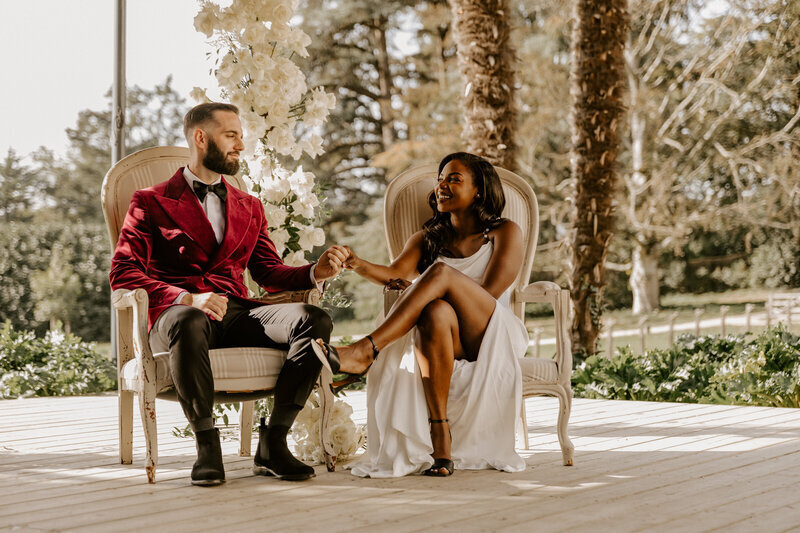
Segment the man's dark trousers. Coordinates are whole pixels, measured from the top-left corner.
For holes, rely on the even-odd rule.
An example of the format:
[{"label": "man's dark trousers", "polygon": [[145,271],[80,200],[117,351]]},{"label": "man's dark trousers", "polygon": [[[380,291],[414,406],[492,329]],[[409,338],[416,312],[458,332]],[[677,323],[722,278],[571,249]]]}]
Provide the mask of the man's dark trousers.
[{"label": "man's dark trousers", "polygon": [[212,414],[214,393],[213,378],[208,353],[208,349],[232,347],[262,347],[288,350],[287,356],[276,383],[274,394],[274,406],[269,425],[290,427],[312,391],[321,369],[321,364],[313,352],[312,343],[317,337],[329,342],[332,326],[331,318],[325,311],[313,305],[298,303],[278,304],[247,308],[234,299],[230,299],[223,321],[213,320],[201,310],[185,305],[173,305],[159,316],[150,333],[150,345],[154,353],[170,352],[170,369],[177,396],[194,433],[214,428],[214,422]]}]

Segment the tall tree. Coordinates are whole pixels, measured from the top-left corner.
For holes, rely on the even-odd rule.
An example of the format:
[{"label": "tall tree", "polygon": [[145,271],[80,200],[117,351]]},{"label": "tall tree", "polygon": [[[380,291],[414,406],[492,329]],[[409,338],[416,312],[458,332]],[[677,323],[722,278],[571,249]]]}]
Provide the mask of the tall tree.
[{"label": "tall tree", "polygon": [[402,133],[402,124],[396,120],[394,105],[399,93],[398,78],[404,76],[403,58],[392,44],[392,32],[413,2],[406,0],[391,0],[377,5],[366,0],[349,0],[342,2],[333,10],[325,0],[306,0],[301,10],[303,19],[302,28],[313,38],[307,67],[309,86],[322,86],[337,95],[337,107],[331,114],[322,134],[326,141],[325,152],[313,162],[316,175],[324,182],[335,184],[329,203],[335,219],[348,218],[354,204],[367,205],[374,194],[381,191],[384,183],[384,171],[369,164],[375,155],[388,149]]},{"label": "tall tree", "polygon": [[43,183],[39,176],[32,168],[25,164],[11,147],[5,157],[0,163],[0,220],[5,222],[16,221],[28,221],[32,215],[32,210],[46,199],[46,191],[43,191]]},{"label": "tall tree", "polygon": [[605,280],[605,262],[614,228],[614,209],[613,202],[617,186],[616,162],[620,147],[619,130],[624,109],[623,96],[625,86],[624,61],[623,56],[629,23],[626,0],[576,0],[572,44],[572,61],[571,90],[573,105],[572,173],[575,185],[573,220],[573,230],[570,243],[572,255],[571,286],[574,314],[572,331],[573,345],[577,350],[589,354],[595,353],[602,307],[602,291]]},{"label": "tall tree", "polygon": [[454,37],[458,51],[459,63],[465,86],[462,106],[465,122],[462,136],[466,142],[469,151],[485,157],[492,163],[511,170],[516,170],[516,146],[514,133],[516,129],[516,113],[514,97],[514,63],[515,55],[510,42],[510,9],[508,0],[451,0],[454,25]]},{"label": "tall tree", "polygon": [[662,0],[635,3],[632,12],[632,33],[626,56],[630,95],[628,154],[624,167],[624,193],[620,211],[630,246],[633,313],[647,313],[659,307],[659,259],[665,251],[680,250],[697,229],[707,229],[721,221],[729,228],[762,226],[790,231],[798,215],[792,206],[792,165],[785,165],[800,142],[797,67],[800,51],[796,45],[798,1],[732,2],[720,3],[721,13],[707,13],[701,0]]}]

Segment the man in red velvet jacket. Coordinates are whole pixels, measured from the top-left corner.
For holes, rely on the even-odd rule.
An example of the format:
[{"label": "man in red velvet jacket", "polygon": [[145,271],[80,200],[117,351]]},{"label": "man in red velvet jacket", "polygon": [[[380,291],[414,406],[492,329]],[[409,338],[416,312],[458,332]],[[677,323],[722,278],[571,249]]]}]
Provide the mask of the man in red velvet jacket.
[{"label": "man in red velvet jacket", "polygon": [[310,346],[314,338],[329,339],[332,325],[329,315],[317,307],[300,303],[265,305],[248,299],[243,274],[246,267],[255,281],[269,292],[310,288],[339,273],[347,256],[346,249],[335,245],[324,252],[318,263],[295,268],[284,264],[269,237],[263,207],[258,199],[227,184],[222,175],[234,175],[239,169],[239,152],[243,150],[241,125],[235,105],[209,102],[192,108],[184,118],[184,132],[192,152],[187,166],[179,169],[169,181],[135,192],[119,238],[109,274],[112,288],[144,288],[149,294],[150,343],[154,352],[169,352],[171,373],[179,401],[196,436],[198,455],[191,474],[193,485],[218,485],[225,481],[219,437],[212,414],[214,386],[208,354],[210,348],[237,346],[279,347],[289,351],[275,387],[274,407],[268,426],[262,427],[253,471],[290,480],[309,479],[315,471],[291,455],[286,443],[287,433],[312,390],[322,366]]}]

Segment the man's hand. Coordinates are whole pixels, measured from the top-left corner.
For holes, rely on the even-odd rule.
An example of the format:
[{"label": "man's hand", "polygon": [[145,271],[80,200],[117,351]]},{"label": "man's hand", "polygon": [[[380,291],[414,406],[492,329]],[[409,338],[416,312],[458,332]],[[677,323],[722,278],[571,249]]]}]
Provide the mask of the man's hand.
[{"label": "man's hand", "polygon": [[221,321],[226,313],[228,298],[212,292],[207,293],[191,294],[185,294],[180,303],[197,308],[209,315],[212,319]]},{"label": "man's hand", "polygon": [[350,254],[349,248],[343,246],[335,245],[328,249],[323,253],[315,267],[314,276],[317,281],[322,281],[335,276],[340,273],[348,259]]}]

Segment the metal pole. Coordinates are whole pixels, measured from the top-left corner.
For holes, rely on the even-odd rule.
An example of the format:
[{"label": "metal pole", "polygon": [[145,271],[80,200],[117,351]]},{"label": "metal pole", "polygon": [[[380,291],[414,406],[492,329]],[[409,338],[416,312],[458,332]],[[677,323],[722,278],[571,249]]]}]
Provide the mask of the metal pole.
[{"label": "metal pole", "polygon": [[112,126],[112,165],[125,156],[125,113],[126,85],[125,70],[126,48],[125,44],[126,36],[125,32],[126,20],[126,0],[117,0],[117,5],[115,15],[114,73],[114,80],[112,92],[113,103]]},{"label": "metal pole", "polygon": [[[117,0],[115,14],[114,55],[114,79],[112,89],[112,99],[111,150],[112,166],[125,156],[125,114],[126,92],[126,67],[125,63],[126,55],[126,0]],[[110,325],[111,356],[117,362],[117,323],[115,309],[111,305]]]}]

